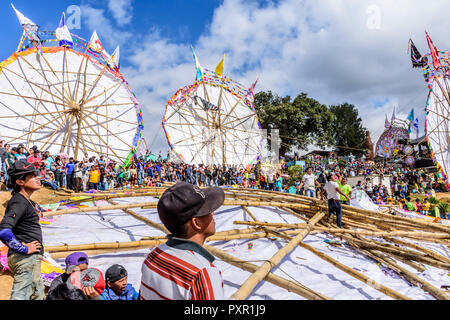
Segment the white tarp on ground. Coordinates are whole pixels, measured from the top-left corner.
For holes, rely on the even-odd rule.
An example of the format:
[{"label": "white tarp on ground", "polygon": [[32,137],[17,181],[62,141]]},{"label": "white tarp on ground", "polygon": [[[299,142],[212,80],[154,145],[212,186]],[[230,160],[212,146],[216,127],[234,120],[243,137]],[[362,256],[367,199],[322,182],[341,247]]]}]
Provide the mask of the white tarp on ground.
[{"label": "white tarp on ground", "polygon": [[[84,244],[97,242],[134,241],[146,237],[164,235],[161,231],[153,228],[119,210],[74,214],[55,217],[51,224],[42,226],[45,245],[49,246],[65,244]],[[302,284],[333,299],[350,299],[355,300],[392,299],[389,297],[347,274],[303,248],[297,247],[272,272],[279,276]],[[412,286],[391,271],[380,267],[376,263],[346,246],[339,247],[331,246],[324,242],[325,239],[335,239],[323,233],[307,235],[304,242],[320,250],[340,262],[364,274],[378,282],[413,299],[435,299],[417,286]],[[277,238],[273,240],[268,239],[221,241],[207,243],[217,247],[238,258],[260,265],[266,260],[271,258],[279,249],[286,245],[287,241]],[[138,291],[140,286],[141,266],[146,256],[152,248],[133,251],[90,256],[90,266],[99,268],[103,273],[111,264],[122,264],[129,272],[128,280]],[[216,231],[245,228],[248,226],[233,224],[235,220],[248,221],[252,220],[240,206],[224,206],[215,213]],[[222,271],[226,299],[230,297],[251,274],[216,258],[214,264]],[[283,300],[304,298],[263,280],[252,292],[248,299],[270,299]],[[249,207],[259,221],[294,223],[304,222],[298,218],[277,208],[265,207]],[[444,285],[450,285],[449,272],[426,265],[427,270],[421,274],[407,265],[398,263],[438,288]],[[133,211],[156,222],[160,223],[156,209],[144,209],[134,208]],[[443,245],[416,242],[425,247],[432,249],[445,256],[450,257],[449,249]],[[122,203],[148,202],[149,198],[121,198],[114,201]],[[64,259],[56,259],[57,263],[64,267]],[[97,201],[97,205],[107,205],[107,201]]]},{"label": "white tarp on ground", "polygon": [[367,193],[362,190],[361,190],[356,189],[352,191],[352,193],[350,201],[350,205],[359,208],[367,210],[378,211],[379,211],[379,207],[374,203],[373,202],[367,194]]}]

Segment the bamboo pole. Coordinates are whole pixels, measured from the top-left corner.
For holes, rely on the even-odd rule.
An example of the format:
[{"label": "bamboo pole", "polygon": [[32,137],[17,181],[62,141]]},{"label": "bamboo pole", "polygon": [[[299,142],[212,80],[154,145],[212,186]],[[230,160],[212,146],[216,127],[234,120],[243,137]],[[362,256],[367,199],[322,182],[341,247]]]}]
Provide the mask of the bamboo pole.
[{"label": "bamboo pole", "polygon": [[[313,229],[327,232],[332,233],[344,233],[365,235],[377,237],[386,236],[390,237],[393,236],[400,236],[407,237],[410,235],[418,237],[429,238],[435,239],[436,238],[446,238],[444,239],[450,238],[450,234],[442,233],[416,232],[399,231],[385,232],[375,232],[359,230],[353,230],[338,228],[328,228],[315,226]],[[259,226],[268,226],[282,228],[305,228],[307,224],[305,223],[296,224],[278,223],[261,222],[243,221],[234,221],[234,224],[244,225]]]},{"label": "bamboo pole", "polygon": [[431,294],[436,298],[442,300],[450,300],[450,297],[437,288],[397,264],[391,261],[387,261],[386,257],[382,257],[381,254],[376,252],[372,250],[366,250],[362,248],[354,242],[352,242],[356,239],[350,236],[347,240],[347,244],[351,245],[357,249],[362,253],[383,264],[391,269],[401,276],[407,279],[410,283],[414,284],[419,283],[423,289]]},{"label": "bamboo pole", "polygon": [[450,264],[438,261],[427,257],[422,253],[409,250],[391,247],[391,246],[387,244],[383,244],[383,245],[372,240],[371,243],[369,242],[356,239],[351,239],[356,243],[361,246],[370,249],[379,250],[379,251],[391,253],[398,256],[409,259],[428,264],[446,270],[450,270]]},{"label": "bamboo pole", "polygon": [[432,257],[443,262],[450,263],[450,259],[449,258],[444,256],[429,249],[423,247],[416,244],[405,241],[398,239],[385,236],[384,237],[386,240],[400,244],[404,246],[407,246],[423,252],[431,257]]},{"label": "bamboo pole", "polygon": [[80,251],[88,250],[109,249],[125,249],[123,248],[132,249],[141,248],[154,247],[166,242],[168,238],[164,237],[155,237],[151,240],[143,240],[127,242],[112,242],[96,243],[73,245],[67,245],[49,246],[45,246],[45,251],[51,253],[73,251],[73,252]]},{"label": "bamboo pole", "polygon": [[99,211],[115,210],[120,209],[125,209],[143,207],[152,208],[156,208],[158,202],[146,202],[142,203],[139,203],[119,205],[101,206],[97,207],[77,208],[73,209],[67,209],[45,212],[43,213],[43,217],[49,217],[68,214],[78,213],[82,212],[85,213]]},{"label": "bamboo pole", "polygon": [[[126,207],[120,209],[124,211],[124,212],[145,223],[153,227],[162,231],[167,234],[170,233],[164,225],[157,223],[149,219],[139,215],[133,211]],[[112,200],[106,200],[114,206],[118,206],[118,203]]]},{"label": "bamboo pole", "polygon": [[[312,290],[299,283],[287,280],[274,274],[269,272],[264,280],[265,280],[287,290],[290,292],[293,292],[307,299],[312,300],[330,300],[330,298]],[[228,263],[234,266],[252,273],[258,269],[258,266],[232,256],[212,246],[207,245],[203,246],[211,253],[215,256]]]},{"label": "bamboo pole", "polygon": [[257,221],[258,220],[250,210],[245,206],[241,206],[247,214],[249,214],[251,218],[255,221]]},{"label": "bamboo pole", "polygon": [[238,300],[244,300],[251,292],[258,283],[263,279],[264,279],[268,272],[275,266],[288,254],[295,248],[295,246],[305,238],[311,230],[314,225],[325,215],[325,212],[319,212],[310,220],[306,229],[301,232],[291,240],[288,244],[275,254],[272,258],[267,261],[245,281],[238,291],[234,293],[231,297],[231,299]]}]

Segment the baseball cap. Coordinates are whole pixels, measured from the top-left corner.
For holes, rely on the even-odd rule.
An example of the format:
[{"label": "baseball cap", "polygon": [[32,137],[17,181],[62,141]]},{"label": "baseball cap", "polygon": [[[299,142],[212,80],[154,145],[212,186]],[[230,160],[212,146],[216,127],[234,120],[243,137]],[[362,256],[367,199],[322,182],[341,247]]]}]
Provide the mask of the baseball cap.
[{"label": "baseball cap", "polygon": [[180,182],[168,188],[163,194],[157,204],[157,209],[160,219],[166,227],[174,227],[182,225],[192,218],[204,216],[209,214],[217,209],[223,204],[225,197],[224,191],[218,187],[212,187],[201,189],[190,183],[184,182]]},{"label": "baseball cap", "polygon": [[105,278],[106,282],[111,281],[111,282],[115,282],[127,276],[128,276],[127,270],[122,266],[117,264],[114,264],[108,268],[105,274]]},{"label": "baseball cap", "polygon": [[16,161],[11,165],[7,171],[8,175],[17,177],[20,176],[30,173],[34,173],[35,172],[35,168],[32,164],[25,160],[19,160],[17,161]]},{"label": "baseball cap", "polygon": [[94,287],[100,295],[106,287],[106,283],[104,277],[102,273],[99,269],[93,268],[89,268],[83,271],[76,271],[72,273],[70,277],[70,281],[68,281],[68,286],[76,287],[81,290],[85,287]]},{"label": "baseball cap", "polygon": [[27,161],[23,160],[20,160],[16,161],[8,168],[7,173],[10,178],[8,182],[8,188],[15,188],[16,186],[16,181],[22,179],[27,175],[32,173],[36,173],[34,165],[33,165]]},{"label": "baseball cap", "polygon": [[75,267],[79,265],[84,263],[89,264],[89,260],[87,255],[83,252],[74,252],[66,257],[65,261],[67,273],[71,273]]}]

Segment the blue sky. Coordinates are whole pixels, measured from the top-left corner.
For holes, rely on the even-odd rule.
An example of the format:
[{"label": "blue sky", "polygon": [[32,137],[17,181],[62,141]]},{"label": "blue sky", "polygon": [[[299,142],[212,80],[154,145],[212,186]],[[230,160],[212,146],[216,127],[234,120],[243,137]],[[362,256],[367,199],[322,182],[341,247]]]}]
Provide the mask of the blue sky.
[{"label": "blue sky", "polygon": [[[133,1],[132,21],[122,28],[141,36],[145,35],[147,31],[157,29],[163,37],[179,43],[195,44],[196,39],[205,31],[205,25],[210,23],[215,8],[221,4],[222,0],[194,0],[186,1],[180,0],[160,1],[144,1]],[[104,16],[114,22],[113,13],[108,8],[108,1],[94,1],[84,0],[80,1],[68,0],[45,0],[41,1],[29,0],[14,0],[12,2],[16,8],[33,21],[44,29],[56,28],[62,12],[66,13],[68,19],[71,15],[66,12],[70,6],[75,5],[82,7],[84,5],[99,9],[105,9]],[[17,18],[8,1],[1,1],[0,6],[1,17],[0,22],[1,29],[13,31],[2,34],[2,45],[0,49],[0,59],[4,59],[10,55],[17,45],[22,32],[21,26],[17,23]],[[81,13],[81,29],[71,31],[86,39],[90,37],[92,31],[87,27],[82,8]],[[100,29],[96,31],[101,38],[104,31]],[[115,50],[111,46],[110,51]],[[127,59],[125,53],[123,59]],[[121,49],[127,51],[126,47]]]},{"label": "blue sky", "polygon": [[[445,0],[427,2],[416,0],[283,0],[276,1],[218,0],[165,1],[123,0],[83,0],[79,1],[53,0],[13,0],[15,7],[44,29],[57,27],[62,12],[72,5],[81,7],[81,29],[71,31],[88,40],[95,29],[106,50],[111,54],[117,45],[121,45],[121,71],[130,84],[144,109],[145,135],[148,141],[154,141],[156,149],[167,149],[167,144],[160,128],[166,102],[181,87],[192,83],[195,75],[190,45],[194,46],[202,67],[213,69],[226,52],[225,74],[248,87],[259,77],[256,91],[270,90],[281,95],[295,96],[303,92],[325,104],[353,103],[357,107],[365,125],[371,132],[372,140],[376,141],[383,130],[386,113],[389,119],[395,106],[397,116],[405,119],[414,107],[423,133],[424,109],[428,92],[420,71],[412,68],[407,50],[408,39],[412,38],[422,53],[428,52],[424,30],[429,32],[437,48],[446,49],[450,47],[447,32],[450,28],[450,22],[441,12],[450,12],[450,2]],[[4,31],[1,36],[0,59],[6,59],[16,48],[22,31],[8,1],[0,1],[0,25]]]}]

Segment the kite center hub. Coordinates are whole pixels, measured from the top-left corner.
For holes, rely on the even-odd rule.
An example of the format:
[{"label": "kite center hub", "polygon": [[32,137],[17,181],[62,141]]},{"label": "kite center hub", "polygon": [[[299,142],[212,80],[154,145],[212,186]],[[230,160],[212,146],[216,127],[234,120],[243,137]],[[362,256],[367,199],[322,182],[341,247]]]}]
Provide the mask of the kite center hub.
[{"label": "kite center hub", "polygon": [[77,112],[81,110],[81,106],[79,104],[75,103],[71,103],[69,106],[72,112]]}]

